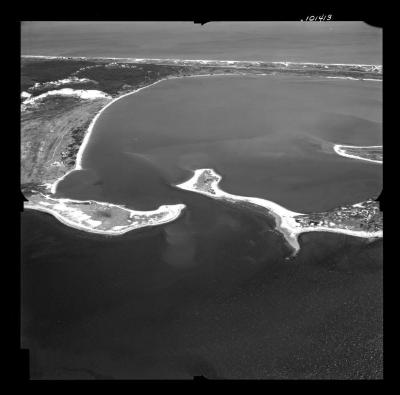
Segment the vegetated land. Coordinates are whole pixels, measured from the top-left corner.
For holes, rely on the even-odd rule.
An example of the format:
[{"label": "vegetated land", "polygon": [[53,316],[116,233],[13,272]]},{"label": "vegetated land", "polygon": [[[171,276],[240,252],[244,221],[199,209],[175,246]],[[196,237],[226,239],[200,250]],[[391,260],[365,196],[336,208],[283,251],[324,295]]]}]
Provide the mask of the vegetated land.
[{"label": "vegetated land", "polygon": [[83,61],[75,60],[77,61],[63,60],[46,60],[31,58],[21,58],[21,91],[26,91],[36,83],[43,83],[51,81],[55,81],[69,76],[81,68],[95,65],[97,63],[90,61]]},{"label": "vegetated land", "polygon": [[76,154],[81,144],[89,124],[94,115],[104,106],[107,100],[99,99],[92,101],[81,101],[75,98],[65,97],[52,97],[36,109],[32,111],[21,112],[21,182],[23,190],[27,188],[31,189],[35,185],[46,183],[51,183],[63,175],[75,165]]},{"label": "vegetated land", "polygon": [[56,216],[61,222],[79,229],[95,233],[114,235],[122,234],[128,231],[146,226],[156,225],[174,220],[180,213],[185,205],[160,206],[157,210],[149,211],[136,211],[128,209],[125,207],[103,202],[91,201],[93,200],[82,201],[67,199],[56,199],[41,193],[37,193],[30,196],[29,201],[25,207],[47,212]]},{"label": "vegetated land", "polygon": [[371,232],[381,231],[383,228],[383,215],[379,208],[379,203],[375,200],[369,199],[365,201],[354,205],[348,205],[339,207],[327,212],[315,213],[297,216],[295,218],[296,222],[305,227],[325,227],[338,229],[347,229]]}]

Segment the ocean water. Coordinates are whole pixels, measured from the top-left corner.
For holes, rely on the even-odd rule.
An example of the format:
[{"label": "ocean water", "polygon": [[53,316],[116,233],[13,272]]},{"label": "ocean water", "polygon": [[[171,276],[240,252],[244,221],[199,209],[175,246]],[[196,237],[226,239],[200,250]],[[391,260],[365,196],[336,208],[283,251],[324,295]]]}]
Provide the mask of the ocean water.
[{"label": "ocean water", "polygon": [[382,64],[382,30],[361,22],[327,22],[313,23],[291,22],[213,22],[202,25],[186,22],[91,22],[36,22],[22,22],[21,33],[21,53],[25,55],[100,56],[111,57],[159,58],[283,61],[367,64]]},{"label": "ocean water", "polygon": [[195,168],[212,167],[223,176],[222,186],[227,192],[270,199],[294,211],[307,212],[324,210],[377,195],[382,187],[382,169],[379,165],[340,157],[329,150],[332,143],[378,145],[382,142],[381,83],[372,82],[308,79],[289,77],[229,77],[193,78],[165,81],[114,103],[99,117],[83,159],[83,170],[72,173],[59,185],[57,195],[70,198],[103,200],[139,209],[152,209],[166,203],[185,203],[188,207],[180,218],[166,225],[132,232],[116,237],[104,237],[68,228],[49,215],[38,212],[25,212],[22,217],[22,344],[31,350],[31,373],[34,378],[190,378],[196,374],[211,378],[344,378],[380,377],[382,373],[382,291],[381,287],[382,243],[333,234],[312,233],[301,236],[301,251],[294,260],[284,260],[289,251],[270,218],[173,187],[189,178]]}]

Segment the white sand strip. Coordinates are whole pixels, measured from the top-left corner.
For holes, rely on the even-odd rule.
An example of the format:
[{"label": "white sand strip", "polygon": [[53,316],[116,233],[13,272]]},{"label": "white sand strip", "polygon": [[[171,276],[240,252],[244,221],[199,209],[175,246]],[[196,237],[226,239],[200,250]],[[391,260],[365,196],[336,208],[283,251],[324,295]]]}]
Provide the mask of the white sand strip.
[{"label": "white sand strip", "polygon": [[353,80],[362,80],[359,78],[350,77],[332,76],[328,76],[325,78],[330,79],[338,79]]},{"label": "white sand strip", "polygon": [[347,148],[379,148],[383,146],[359,146],[343,145],[335,144],[333,148],[336,153],[341,156],[350,158],[355,159],[362,160],[370,162],[382,164],[384,162],[381,160],[375,160],[366,158],[356,155],[352,154],[348,154],[345,150]]},{"label": "white sand strip", "polygon": [[328,76],[324,78],[331,79],[342,79],[349,80],[366,81],[376,81],[381,82],[384,80],[380,79],[377,79],[361,78],[348,77],[332,76]]}]

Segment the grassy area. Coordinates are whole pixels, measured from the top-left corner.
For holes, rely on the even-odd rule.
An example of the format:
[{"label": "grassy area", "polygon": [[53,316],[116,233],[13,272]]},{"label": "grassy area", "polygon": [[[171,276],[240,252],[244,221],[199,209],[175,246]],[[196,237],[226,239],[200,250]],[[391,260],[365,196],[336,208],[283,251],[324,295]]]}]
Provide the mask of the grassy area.
[{"label": "grassy area", "polygon": [[49,100],[33,111],[22,113],[21,120],[21,183],[23,184],[53,182],[74,166],[77,152],[80,146],[89,124],[94,116],[109,100],[103,99],[92,101],[83,101],[76,98],[66,97],[60,97],[55,100]]},{"label": "grassy area", "polygon": [[69,60],[49,60],[26,58],[22,58],[21,63],[21,91],[25,91],[30,87],[36,83],[40,83],[62,79],[67,77],[81,68],[87,66],[95,65],[96,63],[91,61]]}]

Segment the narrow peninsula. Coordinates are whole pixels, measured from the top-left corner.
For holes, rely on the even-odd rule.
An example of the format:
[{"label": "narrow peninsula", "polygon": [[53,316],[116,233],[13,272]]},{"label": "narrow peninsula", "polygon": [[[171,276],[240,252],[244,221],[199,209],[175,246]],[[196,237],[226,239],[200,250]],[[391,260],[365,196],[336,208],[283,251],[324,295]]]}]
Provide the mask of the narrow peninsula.
[{"label": "narrow peninsula", "polygon": [[379,203],[372,199],[368,199],[367,201],[337,208],[328,212],[304,214],[291,211],[271,201],[261,198],[240,196],[227,193],[220,189],[218,185],[221,181],[222,177],[212,169],[196,169],[192,178],[187,181],[175,186],[179,188],[198,193],[244,207],[251,208],[256,206],[265,208],[266,213],[273,216],[276,224],[276,228],[283,236],[292,249],[292,256],[296,255],[300,248],[298,240],[298,236],[302,233],[315,231],[320,232],[331,232],[338,233],[370,239],[383,237],[383,223],[382,214],[379,210]]}]

